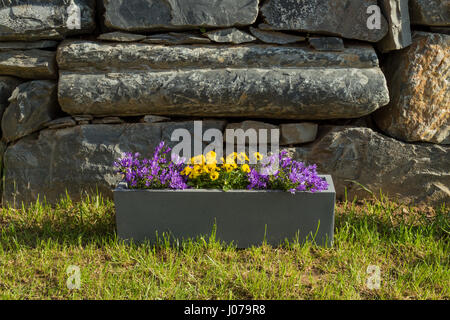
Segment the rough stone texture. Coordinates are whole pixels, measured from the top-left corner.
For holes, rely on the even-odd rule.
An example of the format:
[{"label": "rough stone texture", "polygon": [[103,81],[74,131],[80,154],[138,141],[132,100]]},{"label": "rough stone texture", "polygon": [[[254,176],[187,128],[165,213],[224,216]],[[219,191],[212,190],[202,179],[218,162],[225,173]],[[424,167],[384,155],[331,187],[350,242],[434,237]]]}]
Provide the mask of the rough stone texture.
[{"label": "rough stone texture", "polygon": [[409,4],[411,19],[412,24],[432,26],[450,26],[450,0],[410,0]]},{"label": "rough stone texture", "polygon": [[181,44],[199,44],[212,43],[209,39],[201,35],[192,33],[184,32],[171,32],[169,33],[153,35],[148,37],[142,41],[143,43],[158,44],[180,45]]},{"label": "rough stone texture", "polygon": [[[173,123],[145,124],[99,125],[77,126],[60,130],[42,130],[38,136],[29,136],[8,147],[4,157],[5,167],[5,178],[3,198],[4,203],[20,205],[22,201],[27,203],[35,201],[38,197],[54,203],[64,194],[66,189],[73,200],[78,202],[84,192],[96,193],[96,189],[107,197],[112,197],[112,190],[122,178],[114,172],[113,162],[125,152],[139,152],[146,157],[150,157],[154,149],[161,140],[170,141],[170,137],[174,128],[185,128],[193,132],[193,122]],[[219,121],[203,121],[203,129],[216,128],[223,130],[224,123]],[[169,145],[177,144],[174,142]]]},{"label": "rough stone texture", "polygon": [[220,0],[142,0],[138,1],[122,0],[104,0],[105,8],[105,26],[115,29],[130,31],[172,30],[175,29],[195,29],[201,27],[225,27],[250,25],[254,23],[258,15],[258,0]]},{"label": "rough stone texture", "polygon": [[343,40],[341,38],[333,37],[313,37],[308,40],[310,45],[316,50],[325,51],[343,51],[345,48]]},{"label": "rough stone texture", "polygon": [[336,0],[332,1],[314,0],[267,0],[260,9],[266,22],[260,25],[260,29],[275,30],[295,30],[305,32],[335,35],[345,38],[374,42],[380,41],[386,34],[388,29],[388,25],[386,19],[382,16],[381,23],[381,29],[370,30],[367,26],[367,21],[370,16],[366,11],[369,6],[378,4],[376,0]]},{"label": "rough stone texture", "polygon": [[57,70],[55,57],[56,53],[49,51],[34,49],[29,50],[12,50],[0,51],[0,74],[15,76],[26,79],[53,79],[57,78]]},{"label": "rough stone texture", "polygon": [[267,31],[252,27],[250,27],[250,31],[254,37],[258,38],[257,39],[266,43],[273,44],[278,44],[282,45],[285,44],[289,44],[304,41],[307,39],[305,37],[289,34],[280,32],[272,31]]},{"label": "rough stone texture", "polygon": [[260,45],[224,46],[210,45],[188,46],[170,46],[129,43],[125,44],[119,43],[115,44],[84,41],[68,41],[58,46],[57,59],[60,70],[92,73],[99,71],[107,71],[114,72],[121,69],[144,70],[167,70],[171,71],[175,69],[192,68],[196,69],[203,68],[276,68],[310,67],[337,68],[343,67],[358,68],[367,68],[378,67],[378,57],[373,47],[369,45],[356,45],[348,46],[342,53],[319,52],[305,46],[282,46]]},{"label": "rough stone texture", "polygon": [[8,100],[10,97],[15,88],[22,83],[22,80],[12,77],[4,76],[0,76],[0,123],[3,116],[3,114],[6,108],[9,104]]},{"label": "rough stone texture", "polygon": [[254,42],[256,38],[249,34],[238,29],[234,28],[224,29],[216,30],[205,33],[206,36],[211,40],[215,42],[222,43],[228,43],[239,44],[243,43]]},{"label": "rough stone texture", "polygon": [[7,0],[5,1],[0,1],[0,40],[24,40],[28,41],[44,39],[63,39],[65,36],[92,32],[95,28],[95,19],[94,14],[95,0],[75,0],[75,4],[81,9],[81,29],[69,29],[67,22],[69,16],[68,9],[70,2],[66,0]]},{"label": "rough stone texture", "polygon": [[60,129],[64,128],[71,127],[75,126],[77,124],[75,120],[71,117],[62,117],[64,118],[59,118],[51,121],[45,124],[45,128],[46,127],[50,129]]},{"label": "rough stone texture", "polygon": [[384,13],[387,18],[389,25],[388,33],[386,37],[378,43],[378,48],[383,52],[387,52],[402,49],[408,47],[412,42],[409,11],[408,0],[382,0],[382,6]]},{"label": "rough stone texture", "polygon": [[108,33],[102,34],[96,39],[105,41],[124,42],[134,42],[143,40],[147,38],[147,36],[143,35],[139,35],[130,33],[120,32],[112,32]]},{"label": "rough stone texture", "polygon": [[103,74],[85,74],[61,72],[59,86],[59,101],[63,110],[70,114],[91,114],[99,116],[133,116],[149,114],[161,115],[222,116],[239,116],[287,119],[316,119],[355,118],[369,114],[390,102],[384,76],[379,68],[363,69],[344,69],[300,68],[291,69],[186,70],[182,71],[133,73],[127,72]]},{"label": "rough stone texture", "polygon": [[59,47],[57,57],[60,68],[59,101],[64,111],[74,115],[91,114],[98,116],[178,115],[205,116],[251,116],[267,118],[308,119],[352,118],[367,115],[388,102],[388,95],[384,76],[378,67],[378,59],[373,48],[365,46],[352,46],[341,53],[316,51],[305,46],[288,46],[284,47],[264,45],[232,46],[165,46],[138,44],[100,44],[92,42],[68,42]]},{"label": "rough stone texture", "polygon": [[336,189],[338,199],[343,200],[346,187],[349,199],[358,198],[370,198],[371,194],[352,181],[356,181],[378,196],[380,188],[393,199],[397,198],[401,201],[418,203],[423,202],[429,205],[439,206],[446,201],[448,206],[450,199],[450,147],[427,144],[408,144],[382,135],[368,128],[358,128],[357,127],[335,127],[328,131],[324,128],[320,137],[316,142],[295,149],[295,157],[310,164],[317,163],[319,173],[332,174]]},{"label": "rough stone texture", "polygon": [[50,48],[56,48],[58,44],[58,42],[57,41],[47,40],[43,40],[39,41],[28,41],[30,42],[22,41],[18,41],[0,42],[0,50],[12,49],[15,50],[39,49]]},{"label": "rough stone texture", "polygon": [[391,104],[377,112],[375,118],[379,127],[393,137],[407,141],[422,141],[438,143],[450,143],[450,90],[449,86],[450,74],[450,36],[441,34],[417,32],[413,34],[413,44],[408,48],[390,55],[384,68],[388,79],[391,98]]},{"label": "rough stone texture", "polygon": [[314,141],[316,139],[318,131],[318,125],[314,123],[293,123],[289,124],[280,124],[281,138],[280,145],[292,145],[306,143]]},{"label": "rough stone texture", "polygon": [[60,109],[57,102],[57,85],[54,81],[44,80],[38,80],[21,84],[14,90],[9,100],[10,104],[5,111],[2,120],[2,125],[3,139],[8,142],[13,141],[39,130],[43,128],[45,124],[57,118],[60,113]]}]

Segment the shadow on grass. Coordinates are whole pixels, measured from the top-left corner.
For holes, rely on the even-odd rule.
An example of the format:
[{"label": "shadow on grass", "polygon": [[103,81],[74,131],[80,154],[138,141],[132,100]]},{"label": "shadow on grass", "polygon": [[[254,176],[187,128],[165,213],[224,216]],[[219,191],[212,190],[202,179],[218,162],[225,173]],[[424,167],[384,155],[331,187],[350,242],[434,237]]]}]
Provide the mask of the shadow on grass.
[{"label": "shadow on grass", "polygon": [[[43,243],[49,242],[61,245],[75,245],[82,246],[95,244],[100,247],[106,244],[120,243],[116,236],[114,203],[97,194],[93,196],[86,196],[83,201],[74,203],[67,195],[55,207],[39,202],[21,209],[5,208],[0,209],[0,242],[3,250],[15,250],[22,246],[35,247]],[[381,239],[387,243],[406,241],[411,235],[431,237],[439,239],[449,240],[450,221],[449,210],[444,205],[440,208],[424,210],[416,207],[410,207],[383,198],[360,202],[355,201],[339,203],[336,208],[335,234],[346,233],[344,239],[354,239],[358,241],[364,241],[360,236],[365,233],[377,234]],[[213,229],[213,234],[209,237],[200,237],[194,240],[190,239],[181,242],[168,238],[163,235],[158,243],[152,244],[159,248],[181,248],[188,243],[196,242],[203,246],[207,247],[209,242],[223,248],[230,246],[218,243]],[[286,243],[282,246],[286,248],[292,247],[293,243]]]}]

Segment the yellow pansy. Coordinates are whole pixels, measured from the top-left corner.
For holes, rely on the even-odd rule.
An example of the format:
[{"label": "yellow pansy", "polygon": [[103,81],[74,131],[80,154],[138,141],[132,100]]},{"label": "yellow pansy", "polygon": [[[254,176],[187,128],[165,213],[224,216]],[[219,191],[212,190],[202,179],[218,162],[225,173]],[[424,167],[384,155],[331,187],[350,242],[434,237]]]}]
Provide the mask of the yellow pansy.
[{"label": "yellow pansy", "polygon": [[229,164],[224,164],[223,166],[227,173],[231,172],[232,170],[233,172],[233,166]]},{"label": "yellow pansy", "polygon": [[217,172],[214,172],[210,173],[210,179],[213,181],[217,180],[219,178],[220,174]]},{"label": "yellow pansy", "polygon": [[249,173],[251,170],[248,164],[244,164],[243,166],[242,164],[241,170],[244,172]]},{"label": "yellow pansy", "polygon": [[187,166],[181,173],[183,175],[189,176],[193,170],[191,167]]},{"label": "yellow pansy", "polygon": [[237,158],[240,162],[244,162],[245,160],[249,161],[249,159],[245,153],[243,152],[241,152],[241,154],[240,152],[238,156],[237,154]]},{"label": "yellow pansy", "polygon": [[256,160],[261,161],[263,159],[263,155],[258,152],[256,152],[255,151],[254,156],[256,159]]},{"label": "yellow pansy", "polygon": [[211,151],[206,154],[206,163],[209,164],[217,163],[217,159],[216,158],[217,156],[215,152],[213,151]]},{"label": "yellow pansy", "polygon": [[200,165],[205,163],[205,159],[204,155],[199,155],[197,156],[196,156],[192,158],[191,157],[190,164],[196,165]]}]

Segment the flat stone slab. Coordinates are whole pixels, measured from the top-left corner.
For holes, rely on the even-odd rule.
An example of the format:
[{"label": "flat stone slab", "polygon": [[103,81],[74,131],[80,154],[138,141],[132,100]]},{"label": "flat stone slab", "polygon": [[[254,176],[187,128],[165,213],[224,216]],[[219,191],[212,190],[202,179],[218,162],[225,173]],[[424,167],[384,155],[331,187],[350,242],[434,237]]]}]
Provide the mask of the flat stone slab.
[{"label": "flat stone slab", "polygon": [[237,46],[221,45],[175,46],[153,45],[137,43],[115,44],[86,41],[65,41],[58,47],[57,58],[59,68],[63,71],[71,71],[91,73],[100,72],[114,72],[120,70],[161,70],[174,71],[174,69],[198,69],[209,68],[213,69],[236,68],[295,68],[312,67],[335,68],[367,68],[378,67],[378,57],[373,47],[369,45],[355,45],[349,46],[343,51],[338,53],[332,52],[319,52],[305,45],[285,46],[278,46],[258,44],[253,44]]},{"label": "flat stone slab", "polygon": [[16,41],[0,42],[0,50],[14,49],[17,50],[38,49],[55,48],[59,45],[57,41],[47,40],[43,40],[39,41]]},{"label": "flat stone slab", "polygon": [[63,110],[70,114],[91,114],[99,116],[113,115],[118,116],[133,116],[149,114],[162,115],[216,116],[238,116],[287,119],[314,119],[357,118],[371,113],[389,102],[389,98],[385,79],[383,74],[379,68],[361,69],[348,68],[332,69],[309,68],[282,69],[190,70],[181,71],[128,73],[124,72],[101,74],[84,74],[65,72],[61,73],[59,85],[59,102]]},{"label": "flat stone slab", "polygon": [[33,49],[31,50],[8,50],[4,51],[0,50],[0,74],[14,76],[26,79],[57,79],[57,69],[55,55],[56,57],[56,52],[47,51],[45,50]]},{"label": "flat stone slab", "polygon": [[258,0],[250,0],[246,1],[236,0],[224,0],[220,1],[202,0],[144,0],[140,1],[118,0],[103,0],[106,11],[105,14],[105,25],[110,28],[129,31],[141,31],[185,29],[197,29],[201,27],[221,28],[250,25],[254,23],[258,15]]},{"label": "flat stone slab", "polygon": [[345,48],[344,43],[342,39],[337,37],[312,37],[308,39],[309,43],[315,50],[324,51],[343,51]]},{"label": "flat stone slab", "polygon": [[59,101],[64,111],[72,115],[89,114],[100,116],[137,116],[149,114],[167,116],[234,116],[291,119],[315,119],[354,118],[368,114],[389,102],[384,75],[378,67],[378,61],[374,48],[367,46],[353,46],[341,52],[319,52],[304,46],[281,46],[258,45],[236,46],[163,46],[139,44],[100,44],[92,42],[67,42],[59,47],[57,57],[60,68]]},{"label": "flat stone slab", "polygon": [[252,35],[261,41],[271,44],[279,44],[281,45],[286,44],[290,44],[304,41],[307,39],[304,37],[290,34],[281,32],[273,31],[269,31],[258,29],[259,28],[250,27],[250,31]]},{"label": "flat stone slab", "polygon": [[388,30],[388,24],[385,18],[381,16],[381,28],[372,30],[367,27],[367,21],[371,15],[367,13],[369,6],[378,4],[376,0],[335,0],[331,1],[313,0],[269,0],[264,2],[261,8],[261,12],[264,19],[264,23],[260,24],[259,28],[267,30],[292,30],[304,32],[330,35],[334,35],[345,38],[373,42],[377,42],[384,38]]},{"label": "flat stone slab", "polygon": [[69,22],[70,12],[75,12],[74,17],[78,17],[77,11],[73,11],[72,6],[69,10],[70,1],[62,0],[8,0],[6,1],[0,1],[0,41],[9,40],[21,40],[30,41],[44,39],[62,39],[70,35],[89,33],[95,29],[95,0],[74,0],[75,10],[79,10],[81,19],[73,24]]},{"label": "flat stone slab", "polygon": [[187,32],[168,32],[170,33],[159,34],[146,37],[142,42],[152,44],[166,44],[170,45],[191,44],[200,44],[211,43],[210,39],[206,38],[201,35]]},{"label": "flat stone slab", "polygon": [[50,129],[60,129],[64,128],[71,127],[75,126],[77,124],[75,120],[71,117],[62,117],[64,118],[59,118],[51,121],[45,124],[45,128],[46,127]]},{"label": "flat stone slab", "polygon": [[417,144],[405,143],[383,135],[371,129],[346,126],[338,126],[334,127],[321,127],[319,137],[314,143],[293,149],[294,157],[309,164],[318,164],[318,172],[326,172],[331,174],[335,183],[336,191],[338,200],[345,200],[345,192],[351,202],[356,195],[360,199],[370,199],[374,196],[360,186],[362,185],[376,195],[382,190],[384,195],[402,202],[418,204],[423,203],[429,206],[439,207],[444,203],[450,204],[450,147],[430,144]]},{"label": "flat stone slab", "polygon": [[409,4],[411,19],[412,24],[420,25],[433,26],[450,26],[450,2],[447,0],[410,0]]},{"label": "flat stone slab", "polygon": [[211,40],[215,42],[222,43],[228,43],[239,44],[243,43],[254,42],[256,38],[249,34],[238,29],[234,28],[229,28],[227,29],[223,29],[206,32],[205,35]]},{"label": "flat stone slab", "polygon": [[117,42],[135,42],[143,40],[147,38],[147,36],[143,35],[139,35],[130,33],[120,32],[111,32],[109,33],[105,33],[100,35],[97,39],[99,40]]}]

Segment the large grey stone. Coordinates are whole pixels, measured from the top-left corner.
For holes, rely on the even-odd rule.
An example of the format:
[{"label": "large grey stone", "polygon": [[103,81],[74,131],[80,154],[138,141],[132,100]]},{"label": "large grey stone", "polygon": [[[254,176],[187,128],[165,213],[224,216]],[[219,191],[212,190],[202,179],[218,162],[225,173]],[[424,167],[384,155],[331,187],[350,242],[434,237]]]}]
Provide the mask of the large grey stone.
[{"label": "large grey stone", "polygon": [[22,83],[22,80],[13,77],[5,76],[0,76],[0,123],[3,116],[4,111],[8,105],[9,104],[8,100],[10,97],[15,88]]},{"label": "large grey stone", "polygon": [[[40,0],[5,0],[0,2],[0,40],[27,40],[25,41],[44,39],[62,39],[68,35],[72,35],[92,32],[95,28],[95,13],[94,15],[95,0],[48,0],[44,1]],[[69,7],[71,3],[75,4],[80,9],[81,17],[81,23],[70,24],[69,15]],[[78,14],[73,15],[77,18]]]},{"label": "large grey stone", "polygon": [[280,145],[290,145],[301,144],[305,143],[312,142],[316,139],[318,131],[318,124],[314,123],[290,123],[286,124],[280,124],[281,136]]},{"label": "large grey stone", "polygon": [[218,116],[240,116],[262,118],[297,119],[316,119],[355,118],[369,114],[388,103],[389,99],[384,75],[379,68],[363,69],[342,68],[338,69],[310,68],[286,69],[268,69],[198,70],[189,70],[162,72],[122,72],[103,74],[88,74],[65,72],[61,73],[59,85],[59,101],[63,110],[70,114],[80,114],[133,116],[149,114],[161,115]]},{"label": "large grey stone", "polygon": [[115,72],[120,69],[141,70],[153,70],[196,69],[209,68],[213,69],[224,68],[300,68],[304,67],[345,68],[367,68],[378,67],[378,57],[373,47],[369,45],[350,45],[342,52],[337,53],[331,52],[319,52],[305,46],[288,46],[254,45],[231,46],[227,45],[171,46],[140,44],[139,43],[115,44],[84,41],[66,41],[58,47],[57,60],[60,69],[64,71],[73,71],[91,73],[100,72]]},{"label": "large grey stone", "polygon": [[381,29],[369,29],[367,22],[371,15],[367,13],[369,6],[378,4],[376,0],[336,0],[332,1],[314,0],[268,0],[262,5],[261,10],[265,23],[261,24],[259,28],[270,30],[295,30],[305,32],[335,35],[345,38],[374,42],[380,41],[386,34],[388,29],[388,25],[385,18],[381,17]]},{"label": "large grey stone", "polygon": [[[246,145],[252,145],[254,146],[260,143],[270,143],[272,140],[272,136],[273,130],[279,130],[279,126],[259,121],[247,120],[242,122],[236,123],[230,123],[226,126],[226,130],[224,133],[224,141],[228,144],[235,146]],[[248,130],[254,130],[257,139],[254,141],[248,137],[244,137],[245,141],[241,141],[236,137],[241,136],[238,130],[243,130],[244,136],[252,132]],[[265,142],[262,142],[260,139],[262,131],[259,130],[266,130],[267,135],[265,136],[267,137]],[[234,134],[229,136],[233,139],[229,139],[228,130],[233,130]],[[274,135],[274,139],[278,139]]]},{"label": "large grey stone", "polygon": [[450,144],[450,89],[449,85],[450,75],[450,35],[433,33],[415,32],[413,36],[413,44],[409,48],[390,54],[385,63],[384,69],[388,81],[391,100],[390,104],[376,113],[375,119],[379,127],[392,136],[407,141],[419,141]]},{"label": "large grey stone", "polygon": [[100,116],[134,116],[150,114],[159,115],[220,116],[252,116],[266,118],[311,119],[353,118],[369,114],[389,101],[384,76],[378,66],[378,60],[372,46],[351,46],[342,52],[319,52],[303,46],[286,47],[263,45],[233,47],[229,46],[156,46],[142,44],[108,45],[89,42],[68,42],[60,47],[57,55],[60,68],[59,101],[64,111],[74,115],[89,114]]},{"label": "large grey stone", "polygon": [[8,142],[13,141],[39,130],[43,128],[46,123],[58,117],[61,111],[57,102],[57,86],[56,82],[47,80],[37,80],[35,81],[27,82],[20,85],[14,90],[9,100],[10,104],[5,111],[2,120],[2,125],[3,139]]},{"label": "large grey stone", "polygon": [[378,48],[383,52],[387,52],[402,49],[408,47],[412,43],[408,0],[383,0],[382,3],[384,13],[387,18],[389,24],[388,35],[378,43]]},{"label": "large grey stone", "polygon": [[12,50],[0,51],[0,74],[14,76],[26,79],[56,79],[57,75],[56,58],[55,60],[56,53],[50,51],[35,49],[29,50]]},{"label": "large grey stone", "polygon": [[104,0],[105,10],[105,26],[115,29],[131,31],[139,31],[186,29],[195,29],[201,27],[225,27],[250,25],[255,22],[258,15],[258,0],[247,0],[243,2],[240,0],[223,0],[219,1],[203,0]]},{"label": "large grey stone", "polygon": [[[55,203],[67,191],[74,201],[80,200],[84,192],[96,193],[96,189],[107,197],[112,197],[112,190],[123,177],[115,173],[113,162],[125,152],[139,152],[146,157],[150,157],[158,143],[163,139],[173,146],[177,142],[170,142],[171,134],[175,128],[185,128],[193,133],[193,122],[175,123],[105,125],[105,124],[77,126],[59,130],[41,130],[39,136],[29,136],[8,147],[4,157],[5,169],[4,191],[3,196],[4,203],[20,205],[22,201],[26,203],[45,198],[51,203]],[[204,130],[215,128],[223,130],[224,123],[219,121],[203,121]]]},{"label": "large grey stone", "polygon": [[450,26],[450,0],[410,0],[409,3],[411,19],[412,23],[417,25],[438,26]]},{"label": "large grey stone", "polygon": [[344,127],[321,128],[322,133],[317,141],[304,147],[295,148],[295,157],[310,164],[314,163],[318,164],[318,172],[332,174],[338,198],[343,201],[346,189],[350,200],[356,196],[360,199],[371,198],[371,194],[362,188],[361,184],[378,197],[380,189],[391,198],[410,203],[421,203],[439,206],[445,201],[448,206],[450,199],[450,148],[431,144],[409,144],[387,137],[368,128]]}]

